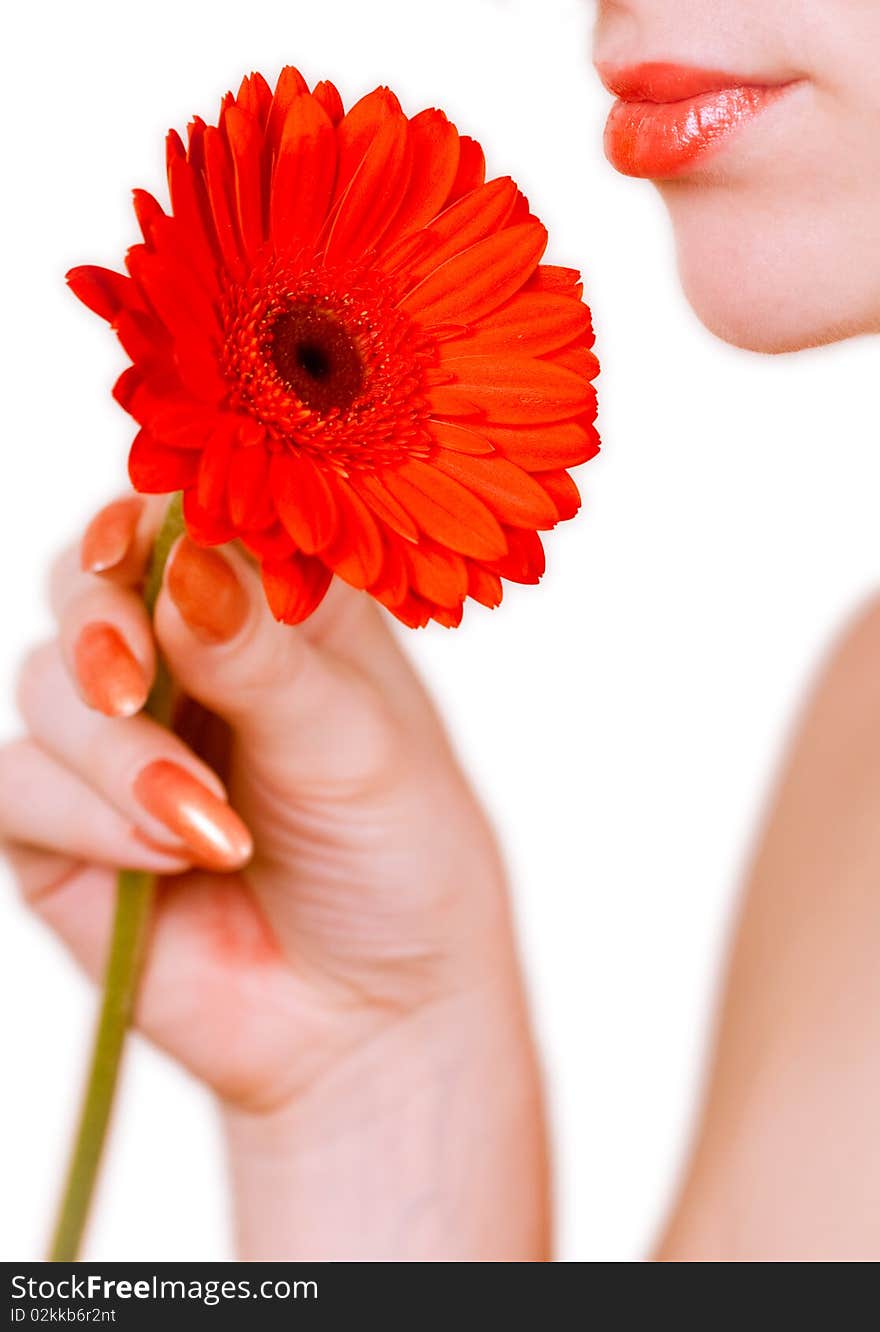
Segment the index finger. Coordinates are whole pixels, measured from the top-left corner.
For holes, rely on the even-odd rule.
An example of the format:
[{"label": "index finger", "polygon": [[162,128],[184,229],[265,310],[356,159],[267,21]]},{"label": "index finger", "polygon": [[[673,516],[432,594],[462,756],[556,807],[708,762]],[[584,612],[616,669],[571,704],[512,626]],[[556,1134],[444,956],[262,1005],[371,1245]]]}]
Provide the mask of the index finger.
[{"label": "index finger", "polygon": [[98,575],[103,579],[129,586],[140,582],[144,575],[154,540],[168,501],[168,497],[128,494],[113,501],[99,510],[87,525],[81,541],[75,548],[76,562],[82,573]]}]

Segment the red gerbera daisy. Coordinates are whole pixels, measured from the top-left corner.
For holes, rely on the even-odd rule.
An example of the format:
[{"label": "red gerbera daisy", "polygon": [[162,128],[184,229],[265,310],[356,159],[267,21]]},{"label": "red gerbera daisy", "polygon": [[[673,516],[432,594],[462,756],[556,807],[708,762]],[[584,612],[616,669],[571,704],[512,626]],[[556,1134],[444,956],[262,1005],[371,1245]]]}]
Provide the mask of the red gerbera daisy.
[{"label": "red gerbera daisy", "polygon": [[194,539],[208,545],[239,539],[260,563],[268,601],[278,619],[297,623],[319,604],[333,574],[368,591],[405,623],[458,624],[467,595],[491,607],[502,600],[501,578],[537,583],[545,564],[539,531],[577,512],[579,493],[565,469],[596,454],[593,334],[577,271],[540,264],[547,234],[510,178],[485,181],[484,153],[437,109],[408,118],[389,89],[376,89],[345,113],[336,87],[323,81],[311,91],[296,69],[285,68],[274,91],[258,73],[222,101],[218,127],[193,120],[186,147],[173,131],[167,140],[170,216],[147,192],[135,191],[134,204],[144,239],[127,253],[127,276],[98,267],[76,267],[68,276],[75,294],[112,324],[133,363],[116,384],[115,395],[141,426],[128,459],[131,481],[140,492],[183,492],[185,521]]}]

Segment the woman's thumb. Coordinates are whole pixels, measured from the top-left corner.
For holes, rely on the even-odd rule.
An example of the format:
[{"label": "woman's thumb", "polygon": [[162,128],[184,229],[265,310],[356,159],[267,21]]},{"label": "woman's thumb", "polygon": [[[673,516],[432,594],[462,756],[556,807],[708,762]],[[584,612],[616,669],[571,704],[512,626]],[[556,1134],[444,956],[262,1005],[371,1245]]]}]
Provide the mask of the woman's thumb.
[{"label": "woman's thumb", "polygon": [[188,695],[231,724],[242,759],[270,769],[274,777],[308,792],[331,783],[349,784],[378,762],[384,743],[382,731],[387,722],[378,689],[349,661],[316,645],[302,628],[277,624],[268,608],[257,569],[235,548],[202,549],[184,535],[171,552],[155,614],[156,636],[172,676]]}]

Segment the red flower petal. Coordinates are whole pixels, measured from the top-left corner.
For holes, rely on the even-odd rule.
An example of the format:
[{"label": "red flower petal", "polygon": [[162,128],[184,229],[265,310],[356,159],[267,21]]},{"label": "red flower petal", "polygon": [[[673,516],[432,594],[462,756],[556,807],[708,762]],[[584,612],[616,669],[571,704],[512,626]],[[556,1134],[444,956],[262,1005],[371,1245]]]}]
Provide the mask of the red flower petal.
[{"label": "red flower petal", "polygon": [[229,463],[228,487],[230,516],[233,522],[242,529],[259,529],[268,527],[275,522],[275,509],[272,503],[269,479],[269,456],[265,449],[259,446],[235,448]]},{"label": "red flower petal", "polygon": [[232,437],[232,427],[214,411],[195,402],[181,393],[175,396],[166,388],[160,385],[156,390],[151,415],[151,432],[159,442],[171,448],[204,450],[208,440],[219,430],[224,430]]},{"label": "red flower petal", "polygon": [[463,605],[459,604],[455,609],[448,609],[441,607],[435,608],[433,612],[432,617],[436,623],[448,628],[454,628],[459,626],[463,617]]},{"label": "red flower petal", "polygon": [[544,424],[534,427],[503,427],[482,422],[479,428],[499,453],[527,471],[538,472],[578,465],[589,460],[599,452],[599,437],[594,427],[582,419]]},{"label": "red flower petal", "polygon": [[[172,343],[167,331],[153,313],[137,310],[121,310],[114,321],[114,328],[123,348],[133,361],[150,362],[157,362],[160,358],[170,360],[172,353]],[[177,381],[177,375],[172,376]]]},{"label": "red flower petal", "polygon": [[455,423],[432,419],[431,424],[431,432],[441,447],[457,452],[472,455],[484,455],[493,453],[493,446],[485,435]]},{"label": "red flower petal", "polygon": [[288,559],[277,563],[264,563],[261,570],[263,585],[269,605],[277,620],[288,624],[297,624],[306,619],[322,601],[331,581],[331,571],[319,560],[297,553]]},{"label": "red flower petal", "polygon": [[[135,213],[144,241],[150,244],[154,223],[167,217],[161,206],[152,194],[143,189],[135,188],[132,192],[132,201]],[[172,209],[175,209],[173,186],[169,178],[169,189],[172,199]],[[179,136],[175,137],[180,144]]]},{"label": "red flower petal", "polygon": [[[216,267],[220,255],[207,197],[198,167],[190,160],[178,136],[169,133],[166,147],[168,180],[174,221],[167,219],[161,210],[150,209],[148,217],[142,203],[139,214],[145,239],[157,250],[173,236],[178,252],[182,251],[185,257],[184,262],[198,274],[201,285],[210,292],[217,288]],[[195,123],[191,129],[190,153],[200,161],[203,156],[204,123]]]},{"label": "red flower petal", "polygon": [[146,430],[140,430],[132,444],[128,461],[129,476],[135,489],[144,493],[169,493],[194,484],[198,473],[199,456],[190,451],[173,450],[158,444]]},{"label": "red flower petal", "polygon": [[233,104],[224,114],[222,125],[228,142],[234,170],[236,214],[240,239],[245,257],[252,261],[264,242],[264,214],[262,192],[261,151],[263,138],[258,122],[238,106]]},{"label": "red flower petal", "polygon": [[286,66],[282,70],[277,81],[267,122],[266,139],[273,152],[277,149],[293,103],[301,96],[308,93],[308,85],[299,71],[292,66]]},{"label": "red flower petal", "polygon": [[573,417],[583,412],[590,400],[591,388],[578,375],[549,361],[525,358],[470,357],[456,362],[458,382],[429,395],[433,408],[454,415],[468,415],[477,410],[489,420],[501,424],[535,424]]},{"label": "red flower petal", "polygon": [[[406,187],[411,165],[407,150],[408,138],[408,122],[400,111],[386,115],[339,201],[325,249],[325,261],[330,264],[338,263],[350,254],[358,254],[376,245],[400,207],[400,198]],[[340,127],[340,176],[343,171],[342,127]]]},{"label": "red flower petal", "polygon": [[335,495],[321,471],[305,454],[274,454],[270,466],[270,483],[276,509],[283,525],[300,548],[308,554],[314,554],[328,546],[333,539],[338,527],[338,511]]},{"label": "red flower petal", "polygon": [[432,460],[432,465],[461,483],[483,500],[490,509],[501,521],[514,527],[545,529],[555,527],[558,517],[555,505],[543,488],[524,471],[501,457],[481,458],[452,453],[441,449]]},{"label": "red flower petal", "polygon": [[339,514],[337,536],[333,544],[324,553],[323,558],[343,580],[358,588],[368,588],[380,577],[384,556],[383,544],[379,530],[368,508],[347,483],[337,476],[331,474],[328,478]]},{"label": "red flower petal", "polygon": [[562,470],[542,473],[540,477],[540,483],[552,498],[557,509],[560,519],[567,520],[574,517],[580,507],[581,501],[579,492],[576,484],[568,473]]},{"label": "red flower petal", "polygon": [[273,563],[286,560],[296,553],[295,544],[281,524],[276,522],[273,526],[262,530],[246,530],[240,533],[241,539],[248,550],[252,552],[259,560]]},{"label": "red flower petal", "polygon": [[460,357],[503,353],[518,356],[537,356],[553,351],[586,334],[590,328],[589,314],[583,304],[568,297],[536,292],[525,292],[516,295],[504,306],[469,330],[466,335],[443,344],[441,351],[441,365]]},{"label": "red flower petal", "polygon": [[196,491],[199,507],[206,512],[222,515],[226,521],[227,476],[233,448],[230,430],[220,428],[207,441],[201,455]]},{"label": "red flower petal", "polygon": [[504,553],[506,546],[505,536],[497,521],[484,504],[462,485],[422,461],[412,460],[395,470],[388,470],[381,474],[384,484],[408,511],[425,534],[452,550],[481,559],[493,559]]},{"label": "red flower petal", "polygon": [[342,197],[370,148],[383,126],[398,119],[402,114],[399,101],[388,88],[379,87],[356,102],[337,126],[337,138],[339,153],[339,166],[335,197],[337,201]]},{"label": "red flower petal", "polygon": [[579,300],[582,294],[583,288],[579,271],[575,269],[551,265],[540,265],[529,281],[529,290],[549,292],[568,296]]},{"label": "red flower petal", "polygon": [[467,594],[468,582],[467,567],[462,557],[431,543],[425,543],[418,546],[409,546],[403,552],[403,557],[409,571],[413,588],[430,603],[449,608],[459,607]]},{"label": "red flower petal", "polygon": [[408,542],[417,542],[419,538],[419,531],[411,516],[392,495],[380,479],[372,473],[353,472],[349,478],[349,484],[364,501],[375,515],[393,531]]},{"label": "red flower petal", "polygon": [[388,600],[385,593],[380,589],[375,594],[380,603],[386,606],[397,619],[410,628],[420,628],[425,626],[431,618],[432,607],[422,599],[414,594],[409,594],[402,602],[393,602]]},{"label": "red flower petal", "polygon": [[409,122],[409,134],[412,153],[412,171],[406,193],[392,224],[383,238],[383,245],[426,225],[434,219],[444,206],[457,175],[460,154],[458,133],[455,127],[441,111],[430,109],[422,112]]},{"label": "red flower petal", "polygon": [[314,86],[313,95],[323,107],[332,123],[336,125],[341,121],[344,115],[344,107],[338,90],[332,82],[326,80],[322,80]]},{"label": "red flower petal", "polygon": [[494,310],[520,289],[534,269],[546,246],[547,232],[540,223],[524,223],[490,236],[450,259],[421,282],[401,303],[401,307],[424,327],[473,323]]},{"label": "red flower petal", "polygon": [[223,544],[233,539],[237,534],[230,520],[225,514],[205,510],[199,501],[196,486],[188,489],[184,488],[183,499],[183,512],[188,533],[196,543],[208,546]]},{"label": "red flower petal", "polygon": [[587,380],[592,380],[600,373],[599,361],[592,351],[583,346],[577,347],[567,347],[555,352],[552,358],[555,364],[563,366]]},{"label": "red flower petal", "polygon": [[404,561],[400,543],[386,534],[383,563],[379,576],[370,587],[370,594],[380,600],[382,604],[389,608],[401,605],[409,594],[409,573]]},{"label": "red flower petal", "polygon": [[[430,389],[428,397],[433,417],[442,416],[478,418],[481,414],[481,409],[476,398],[470,398],[459,385],[441,385]],[[479,420],[474,420],[471,425],[479,425]]]},{"label": "red flower petal", "polygon": [[271,241],[277,252],[291,251],[304,244],[313,244],[325,220],[333,191],[336,173],[336,143],[332,125],[325,111],[314,97],[307,95],[298,97],[289,110],[281,133],[272,181],[270,212]]},{"label": "red flower petal", "polygon": [[[190,447],[190,440],[165,439],[161,420],[169,406],[183,390],[178,380],[163,373],[162,369],[148,366],[144,367],[134,365],[121,375],[113,390],[113,396],[140,425],[148,426],[156,440],[173,448]],[[197,446],[201,447],[204,441],[204,431],[202,431]]]},{"label": "red flower petal", "polygon": [[272,91],[265,79],[260,73],[253,73],[243,78],[236,97],[237,105],[263,127],[266,123],[273,99]]},{"label": "red flower petal", "polygon": [[[417,242],[420,249],[407,259],[407,273],[410,288],[447,261],[500,229],[508,219],[518,196],[517,187],[509,177],[497,179],[475,189],[447,208],[424,232]],[[382,262],[391,264],[391,253]]]},{"label": "red flower petal", "polygon": [[459,161],[456,176],[450,189],[449,196],[450,203],[476,189],[484,183],[486,167],[484,154],[481,145],[469,136],[460,136],[460,146]]},{"label": "red flower petal", "polygon": [[102,267],[86,265],[71,268],[65,276],[72,291],[87,307],[109,322],[113,322],[119,313],[128,308],[140,308],[142,304],[134,283],[130,277]]},{"label": "red flower petal", "polygon": [[205,129],[203,141],[207,193],[214,224],[215,233],[225,267],[232,276],[240,278],[244,273],[230,185],[232,171],[227,142],[219,130],[210,126]]},{"label": "red flower petal", "polygon": [[137,413],[136,406],[137,395],[143,383],[143,374],[140,368],[134,365],[129,367],[120,374],[113,387],[112,394],[115,400],[141,424],[145,422]]},{"label": "red flower petal", "polygon": [[207,294],[184,264],[170,255],[151,252],[145,245],[136,245],[129,250],[126,261],[133,280],[177,342],[183,344],[188,352],[199,354],[202,346],[208,340],[219,341],[220,329],[216,312]]},{"label": "red flower petal", "polygon": [[468,565],[468,595],[490,609],[496,607],[501,603],[503,594],[501,579],[494,573],[469,560]]},{"label": "red flower petal", "polygon": [[542,543],[537,533],[520,529],[508,528],[506,532],[508,551],[506,555],[490,564],[490,570],[506,580],[525,584],[537,584],[545,571],[545,556]]}]

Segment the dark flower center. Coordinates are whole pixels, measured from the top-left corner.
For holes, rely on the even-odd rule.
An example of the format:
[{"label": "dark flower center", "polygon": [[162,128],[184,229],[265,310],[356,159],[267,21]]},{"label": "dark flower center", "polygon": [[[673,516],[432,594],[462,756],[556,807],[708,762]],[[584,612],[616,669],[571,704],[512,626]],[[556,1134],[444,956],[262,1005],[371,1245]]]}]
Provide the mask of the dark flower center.
[{"label": "dark flower center", "polygon": [[287,387],[306,407],[321,412],[349,407],[364,389],[364,365],[356,343],[348,330],[332,314],[316,305],[298,304],[284,310],[272,320],[269,351],[277,373]]},{"label": "dark flower center", "polygon": [[400,308],[397,280],[389,281],[370,259],[362,264],[329,268],[321,262],[304,269],[299,253],[290,259],[273,255],[241,285],[230,284],[223,293],[221,367],[226,387],[225,405],[233,414],[251,417],[263,430],[269,452],[297,451],[340,473],[396,466],[411,458],[428,458],[437,447],[428,425],[431,413],[429,376],[439,358],[436,342]]}]

